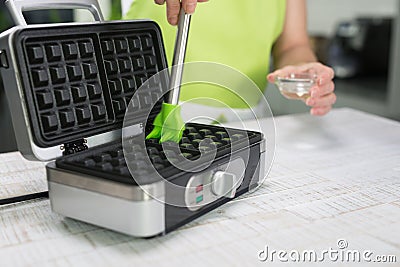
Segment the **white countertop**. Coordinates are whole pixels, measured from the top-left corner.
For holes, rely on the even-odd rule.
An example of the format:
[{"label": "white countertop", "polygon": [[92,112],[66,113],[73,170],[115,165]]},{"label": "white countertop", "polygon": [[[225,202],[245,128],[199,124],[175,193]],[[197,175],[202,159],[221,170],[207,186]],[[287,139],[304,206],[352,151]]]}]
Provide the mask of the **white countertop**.
[{"label": "white countertop", "polygon": [[[307,114],[276,117],[276,157],[268,178],[259,190],[227,204],[168,235],[151,239],[137,239],[63,217],[51,212],[49,200],[40,200],[0,207],[0,266],[28,265],[53,266],[206,266],[237,266],[271,265],[270,257],[265,263],[258,259],[259,252],[268,246],[269,251],[276,250],[295,251],[313,250],[319,255],[330,248],[340,251],[355,250],[362,252],[368,250],[372,252],[371,259],[378,255],[395,255],[400,265],[400,123],[349,109],[335,109],[327,116],[318,119]],[[0,197],[8,197],[15,194],[46,189],[44,163],[33,163],[22,160],[18,153],[0,154]],[[347,248],[339,250],[337,242],[342,239],[341,244],[348,244]],[[326,255],[325,263],[332,262]],[[273,263],[279,263],[276,255]]]}]

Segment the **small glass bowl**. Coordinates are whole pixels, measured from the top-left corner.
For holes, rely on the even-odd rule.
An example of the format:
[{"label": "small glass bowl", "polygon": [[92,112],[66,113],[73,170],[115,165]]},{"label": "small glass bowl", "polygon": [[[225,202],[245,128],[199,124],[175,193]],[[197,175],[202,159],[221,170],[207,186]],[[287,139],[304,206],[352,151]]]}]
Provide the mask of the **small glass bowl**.
[{"label": "small glass bowl", "polygon": [[284,76],[279,76],[275,79],[275,83],[278,87],[280,91],[283,96],[289,99],[298,100],[306,100],[310,95],[310,90],[317,82],[317,75],[310,73],[291,73]]}]

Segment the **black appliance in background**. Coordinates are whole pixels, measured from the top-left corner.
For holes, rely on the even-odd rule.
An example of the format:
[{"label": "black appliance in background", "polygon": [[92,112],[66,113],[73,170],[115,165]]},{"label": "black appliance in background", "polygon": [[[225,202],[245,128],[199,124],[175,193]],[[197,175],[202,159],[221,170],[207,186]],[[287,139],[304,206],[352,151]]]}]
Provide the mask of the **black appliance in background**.
[{"label": "black appliance in background", "polygon": [[328,53],[327,64],[331,66],[335,71],[337,78],[353,78],[362,76],[375,77],[387,76],[389,67],[389,63],[393,18],[365,18],[358,18],[352,21],[343,22],[338,25],[334,36],[328,48]]},{"label": "black appliance in background", "polygon": [[[14,130],[12,125],[10,113],[5,94],[2,81],[0,76],[0,153],[5,152],[16,151],[17,147]],[[44,11],[33,11],[25,12],[24,15],[26,19],[29,24],[37,24],[53,22],[55,23],[68,22],[72,22],[74,18],[73,17],[73,10],[46,10]],[[14,26],[13,21],[5,5],[4,1],[0,1],[0,33]]]}]

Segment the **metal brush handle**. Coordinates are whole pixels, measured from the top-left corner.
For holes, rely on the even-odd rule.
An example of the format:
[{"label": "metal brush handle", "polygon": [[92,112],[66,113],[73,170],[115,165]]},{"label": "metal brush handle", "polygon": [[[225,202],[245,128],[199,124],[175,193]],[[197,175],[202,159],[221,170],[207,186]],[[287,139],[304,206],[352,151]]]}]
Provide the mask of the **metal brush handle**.
[{"label": "metal brush handle", "polygon": [[169,104],[177,105],[179,101],[181,83],[182,81],[183,65],[185,58],[191,18],[191,14],[186,14],[183,7],[180,12],[178,27],[174,51],[173,60],[169,85],[169,89],[173,88],[172,89],[169,94]]},{"label": "metal brush handle", "polygon": [[97,21],[104,21],[104,18],[97,0],[6,0],[5,4],[6,4],[16,24],[19,25],[26,26],[27,24],[22,12],[25,11],[39,10],[58,9],[84,9],[89,10]]}]

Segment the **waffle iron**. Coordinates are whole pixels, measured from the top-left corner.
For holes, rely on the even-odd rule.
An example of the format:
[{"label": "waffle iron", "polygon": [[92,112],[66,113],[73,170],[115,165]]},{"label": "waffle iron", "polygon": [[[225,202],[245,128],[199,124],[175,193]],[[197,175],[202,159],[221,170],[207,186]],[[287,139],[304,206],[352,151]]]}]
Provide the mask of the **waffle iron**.
[{"label": "waffle iron", "polygon": [[[165,96],[161,88],[169,78],[163,76],[158,83],[151,83],[137,94],[138,89],[157,73],[167,68],[166,60],[160,28],[154,21],[144,20],[104,22],[97,0],[8,0],[7,4],[18,25],[0,35],[0,69],[10,109],[19,150],[29,160],[52,161],[46,165],[50,202],[53,211],[62,215],[137,237],[150,237],[165,234],[197,218],[258,186],[264,177],[265,153],[265,141],[261,133],[210,125],[187,123],[183,139],[178,145],[168,144],[160,145],[157,140],[144,140],[144,136],[151,130],[151,122],[159,111]],[[57,9],[62,8],[81,8],[90,10],[97,21],[89,23],[72,23],[37,25],[26,25],[21,11],[39,9]],[[122,125],[128,105],[132,106],[136,112],[130,114],[130,132],[133,138],[122,144]],[[196,168],[184,171],[174,166],[180,157],[196,162]],[[215,152],[205,168],[198,168],[198,160],[210,150]],[[132,177],[140,174],[142,178],[140,183]],[[146,115],[145,109],[151,109],[150,115]],[[150,164],[155,172],[148,170]]]}]

